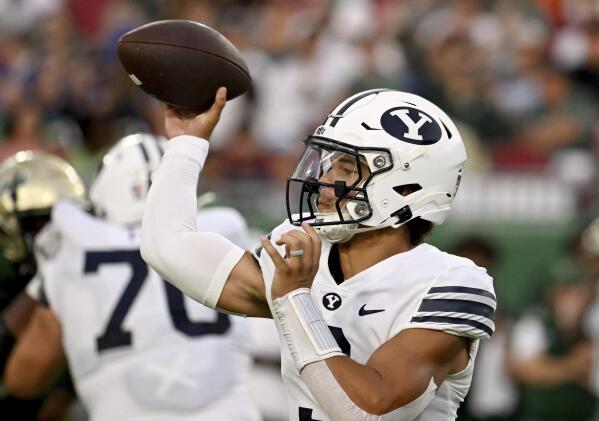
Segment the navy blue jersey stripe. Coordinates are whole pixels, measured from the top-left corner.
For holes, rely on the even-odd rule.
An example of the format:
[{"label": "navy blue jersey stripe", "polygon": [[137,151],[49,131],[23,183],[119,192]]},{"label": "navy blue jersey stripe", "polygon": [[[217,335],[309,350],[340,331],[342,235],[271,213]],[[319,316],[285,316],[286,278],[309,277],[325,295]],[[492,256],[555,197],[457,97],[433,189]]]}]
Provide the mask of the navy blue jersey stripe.
[{"label": "navy blue jersey stripe", "polygon": [[137,144],[139,145],[139,146],[145,162],[148,163],[149,163],[150,159],[148,153],[144,144],[142,143],[144,142],[141,142]]},{"label": "navy blue jersey stripe", "polygon": [[466,287],[460,286],[446,286],[442,287],[434,287],[429,290],[428,294],[435,293],[444,293],[448,292],[461,293],[466,293],[484,296],[492,299],[496,302],[496,298],[494,294],[486,290],[475,288]]},{"label": "navy blue jersey stripe", "polygon": [[143,143],[144,142],[139,142],[138,145],[139,146],[144,159],[148,167],[147,170],[147,185],[148,191],[151,186],[152,182],[151,173],[150,167],[149,169],[150,159],[147,150]]},{"label": "navy blue jersey stripe", "polygon": [[43,278],[42,278],[39,286],[38,295],[39,293],[38,300],[37,298],[38,303],[46,307],[50,307],[50,305],[46,291],[45,282]]},{"label": "navy blue jersey stripe", "polygon": [[456,312],[477,315],[493,320],[495,311],[492,307],[485,304],[474,301],[453,299],[424,299],[418,311],[427,312],[441,311],[444,312]]},{"label": "navy blue jersey stripe", "polygon": [[466,319],[450,317],[438,316],[420,316],[411,318],[411,322],[432,323],[445,324],[462,325],[466,325],[474,327],[486,333],[491,336],[493,332],[491,328],[484,324],[476,321]]},{"label": "navy blue jersey stripe", "polygon": [[[365,92],[362,94],[357,96],[353,99],[345,104],[339,111],[335,112],[335,115],[341,116],[354,104],[360,100],[370,95],[374,94],[378,94],[379,92],[390,91],[390,89],[377,89]],[[330,124],[330,127],[335,127],[340,118],[341,117],[333,117]]]}]

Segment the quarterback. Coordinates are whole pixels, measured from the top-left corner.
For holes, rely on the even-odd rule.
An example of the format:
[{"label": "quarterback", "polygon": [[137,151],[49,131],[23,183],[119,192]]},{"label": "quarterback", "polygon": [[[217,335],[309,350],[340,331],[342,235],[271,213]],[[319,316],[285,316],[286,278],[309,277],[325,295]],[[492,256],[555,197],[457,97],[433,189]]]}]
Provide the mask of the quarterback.
[{"label": "quarterback", "polygon": [[441,251],[422,241],[434,225],[444,222],[459,186],[467,153],[457,127],[443,111],[422,97],[394,90],[378,89],[359,93],[341,102],[305,142],[305,150],[287,184],[288,219],[261,240],[263,246],[253,253],[241,249],[217,234],[198,232],[195,215],[196,185],[209,149],[208,140],[226,102],[226,88],[220,88],[211,109],[195,117],[183,117],[167,106],[164,123],[170,140],[145,208],[142,232],[142,257],[166,279],[203,305],[235,313],[274,319],[281,341],[282,373],[290,398],[289,417],[293,420],[453,420],[469,388],[479,341],[493,334],[496,302],[491,278],[471,261]]},{"label": "quarterback", "polygon": [[[19,396],[31,396],[43,389],[56,369],[68,361],[78,395],[89,412],[91,421],[134,420],[171,420],[188,421],[213,420],[258,421],[261,417],[246,388],[245,380],[250,363],[246,348],[246,321],[205,307],[182,295],[180,291],[165,281],[142,260],[139,250],[140,225],[147,192],[162,155],[160,141],[152,135],[136,134],[124,138],[109,150],[90,189],[90,196],[95,217],[69,202],[60,202],[52,208],[51,220],[36,237],[37,280],[41,286],[40,302],[27,329],[19,339],[9,359],[5,375],[7,387]],[[235,210],[224,208],[208,208],[195,213],[201,216],[198,228],[217,232],[235,243],[243,245],[247,230],[244,220]]]}]

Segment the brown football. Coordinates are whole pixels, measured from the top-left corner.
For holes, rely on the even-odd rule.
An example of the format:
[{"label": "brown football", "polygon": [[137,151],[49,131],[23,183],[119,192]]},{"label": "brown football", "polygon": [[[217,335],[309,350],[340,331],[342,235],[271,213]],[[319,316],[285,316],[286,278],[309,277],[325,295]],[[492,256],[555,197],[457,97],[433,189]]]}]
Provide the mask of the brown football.
[{"label": "brown football", "polygon": [[196,22],[183,20],[165,20],[147,24],[126,33],[118,40],[118,57],[132,81],[147,93],[161,101],[179,108],[196,112],[205,111],[213,103],[216,91],[221,86],[227,87],[227,99],[232,99],[246,92],[250,88],[251,79],[248,68],[242,56],[233,44],[217,31],[205,25]]}]

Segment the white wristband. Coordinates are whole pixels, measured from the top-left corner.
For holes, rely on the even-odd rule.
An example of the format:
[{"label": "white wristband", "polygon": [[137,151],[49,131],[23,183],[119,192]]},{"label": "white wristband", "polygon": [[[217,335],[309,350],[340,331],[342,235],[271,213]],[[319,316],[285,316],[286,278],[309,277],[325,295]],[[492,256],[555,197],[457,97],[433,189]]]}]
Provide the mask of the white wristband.
[{"label": "white wristband", "polygon": [[300,288],[289,293],[283,297],[273,300],[273,317],[278,329],[286,341],[299,372],[308,364],[336,356],[344,356],[322,315],[313,302],[308,288]]}]

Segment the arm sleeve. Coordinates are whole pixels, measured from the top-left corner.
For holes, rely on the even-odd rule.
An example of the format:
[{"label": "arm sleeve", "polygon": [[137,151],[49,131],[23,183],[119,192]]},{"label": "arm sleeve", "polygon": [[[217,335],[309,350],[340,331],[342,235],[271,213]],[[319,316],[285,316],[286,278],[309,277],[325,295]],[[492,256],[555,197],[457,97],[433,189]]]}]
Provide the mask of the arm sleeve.
[{"label": "arm sleeve", "polygon": [[424,296],[416,312],[411,319],[407,328],[423,328],[443,331],[454,335],[477,339],[490,338],[495,328],[494,321],[496,306],[496,299],[493,288],[492,278],[486,274],[484,269],[474,266],[461,266],[452,268],[437,278]]},{"label": "arm sleeve", "polygon": [[[307,365],[301,373],[302,378],[312,393],[324,412],[334,421],[352,420],[361,421],[378,421],[383,419],[383,416],[371,414],[363,410],[354,403],[341,387],[324,360]],[[430,404],[436,393],[437,387],[432,378],[427,388],[420,396],[411,402],[397,409],[392,412],[392,419],[400,421],[411,421],[417,418],[420,413]]]},{"label": "arm sleeve", "polygon": [[218,234],[197,231],[197,204],[196,191],[199,174],[202,168],[208,152],[208,142],[191,136],[180,136],[169,141],[168,148],[151,188],[146,202],[142,227],[141,253],[145,261],[166,279],[186,294],[205,305],[214,308],[231,271],[244,254],[244,250]]}]

